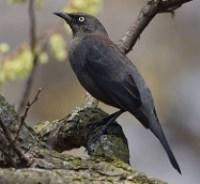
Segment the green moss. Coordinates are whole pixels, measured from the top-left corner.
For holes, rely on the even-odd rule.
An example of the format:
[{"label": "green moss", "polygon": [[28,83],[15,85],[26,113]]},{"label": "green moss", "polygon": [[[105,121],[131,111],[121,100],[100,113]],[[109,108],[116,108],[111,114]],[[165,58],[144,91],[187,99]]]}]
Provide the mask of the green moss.
[{"label": "green moss", "polygon": [[156,179],[150,178],[144,175],[140,174],[134,178],[133,181],[135,184],[167,184],[167,183]]}]

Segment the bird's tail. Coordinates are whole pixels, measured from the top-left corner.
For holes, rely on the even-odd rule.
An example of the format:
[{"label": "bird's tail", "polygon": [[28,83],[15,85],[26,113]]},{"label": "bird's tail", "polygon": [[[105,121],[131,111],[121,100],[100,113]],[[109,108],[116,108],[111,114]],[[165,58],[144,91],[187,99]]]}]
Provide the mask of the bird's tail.
[{"label": "bird's tail", "polygon": [[167,153],[169,159],[173,167],[181,174],[181,171],[178,163],[169,145],[164,133],[157,117],[156,113],[155,111],[155,116],[153,115],[149,116],[151,117],[145,118],[143,114],[135,117],[147,128],[149,128],[158,139],[164,148]]}]

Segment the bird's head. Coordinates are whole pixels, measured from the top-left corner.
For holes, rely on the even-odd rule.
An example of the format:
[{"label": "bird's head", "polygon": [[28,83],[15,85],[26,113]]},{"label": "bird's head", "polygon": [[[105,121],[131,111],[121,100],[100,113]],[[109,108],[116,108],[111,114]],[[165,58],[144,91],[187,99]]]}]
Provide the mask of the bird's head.
[{"label": "bird's head", "polygon": [[79,36],[92,33],[102,34],[105,36],[107,36],[107,33],[104,27],[99,20],[95,17],[91,15],[84,13],[69,13],[58,12],[54,13],[54,14],[65,20],[67,24],[71,27],[74,36]]}]

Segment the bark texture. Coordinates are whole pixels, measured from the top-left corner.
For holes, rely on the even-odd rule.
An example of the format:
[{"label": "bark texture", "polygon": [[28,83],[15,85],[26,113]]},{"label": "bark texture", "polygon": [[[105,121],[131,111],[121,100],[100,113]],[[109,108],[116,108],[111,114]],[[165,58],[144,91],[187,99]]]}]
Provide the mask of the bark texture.
[{"label": "bark texture", "polygon": [[[116,123],[112,124],[105,133],[101,135],[101,128],[103,127],[102,118],[107,117],[106,113],[99,109],[94,107],[84,107],[75,110],[66,117],[61,120],[49,121],[38,123],[33,129],[27,126],[23,127],[19,134],[18,140],[13,142],[19,150],[28,161],[26,162],[18,155],[13,147],[9,143],[3,131],[0,132],[0,141],[1,145],[0,152],[0,184],[7,184],[25,183],[34,184],[69,184],[77,183],[85,184],[92,183],[96,184],[123,183],[143,184],[141,183],[154,184],[162,184],[164,182],[147,176],[132,168],[129,164],[129,152],[127,140],[120,126]],[[0,115],[1,123],[3,123],[10,134],[14,136],[19,119],[12,106],[11,107],[1,95],[0,98]],[[67,154],[66,151],[75,148],[82,147],[83,145],[89,154],[88,158],[80,158]]]}]

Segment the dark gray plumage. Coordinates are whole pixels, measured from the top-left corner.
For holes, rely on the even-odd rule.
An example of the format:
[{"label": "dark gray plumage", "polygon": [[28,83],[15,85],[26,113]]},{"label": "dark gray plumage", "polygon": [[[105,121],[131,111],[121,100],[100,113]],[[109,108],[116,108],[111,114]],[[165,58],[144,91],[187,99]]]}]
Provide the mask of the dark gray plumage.
[{"label": "dark gray plumage", "polygon": [[174,168],[181,174],[181,170],[171,150],[163,132],[156,113],[151,93],[138,71],[131,61],[127,58],[109,38],[104,26],[93,16],[83,13],[66,14],[64,13],[54,13],[63,18],[70,26],[73,32],[73,39],[69,53],[69,59],[72,67],[77,77],[84,88],[93,96],[99,100],[107,104],[131,113],[142,123],[144,127],[149,128],[159,140],[165,149]]}]

